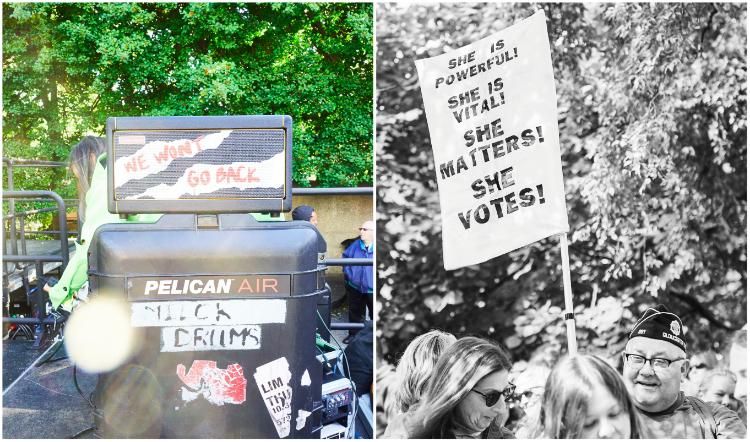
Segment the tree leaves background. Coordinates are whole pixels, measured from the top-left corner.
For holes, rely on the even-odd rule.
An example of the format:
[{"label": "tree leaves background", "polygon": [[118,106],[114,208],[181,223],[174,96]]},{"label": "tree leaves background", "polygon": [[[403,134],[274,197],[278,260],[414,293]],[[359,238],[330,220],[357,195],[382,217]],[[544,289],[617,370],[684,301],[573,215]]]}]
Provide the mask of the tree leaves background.
[{"label": "tree leaves background", "polygon": [[546,13],[558,97],[561,149],[571,232],[570,256],[579,348],[610,358],[622,350],[630,327],[645,308],[663,302],[684,319],[690,350],[723,350],[727,335],[747,323],[746,231],[747,135],[746,95],[747,65],[746,4],[570,4],[461,4],[377,5],[377,75],[378,309],[379,346],[386,358],[393,363],[413,337],[434,328],[456,333],[487,336],[505,344],[519,361],[537,357],[553,360],[566,347],[559,245],[556,239],[544,240],[481,264],[449,272],[443,270],[439,204],[433,159],[414,60],[441,54],[500,30],[542,8]]}]

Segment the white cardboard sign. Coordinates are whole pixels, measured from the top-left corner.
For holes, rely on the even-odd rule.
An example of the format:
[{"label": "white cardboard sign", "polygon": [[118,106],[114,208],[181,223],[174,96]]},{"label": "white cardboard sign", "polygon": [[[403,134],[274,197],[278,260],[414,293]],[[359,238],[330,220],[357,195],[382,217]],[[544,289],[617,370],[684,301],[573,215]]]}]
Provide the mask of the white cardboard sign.
[{"label": "white cardboard sign", "polygon": [[483,262],[549,236],[569,231],[560,156],[555,86],[544,13],[540,11],[529,18],[469,45],[435,57],[416,61],[433,150],[441,206],[444,267],[449,270]]},{"label": "white cardboard sign", "polygon": [[150,327],[221,326],[234,325],[284,323],[286,319],[286,301],[281,299],[231,299],[227,300],[215,299],[203,301],[169,301],[135,302],[131,303],[131,325],[135,327]]}]

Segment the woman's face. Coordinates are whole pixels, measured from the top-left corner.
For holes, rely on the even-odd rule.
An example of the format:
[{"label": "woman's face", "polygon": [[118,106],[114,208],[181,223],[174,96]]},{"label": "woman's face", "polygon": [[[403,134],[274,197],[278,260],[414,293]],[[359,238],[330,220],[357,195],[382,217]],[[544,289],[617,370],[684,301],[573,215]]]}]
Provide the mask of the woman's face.
[{"label": "woman's face", "polygon": [[718,375],[713,377],[709,380],[708,387],[702,396],[702,399],[706,401],[712,401],[726,406],[731,405],[734,398],[733,394],[734,394],[736,384],[732,379],[727,376],[722,376]]},{"label": "woman's face", "polygon": [[499,416],[505,409],[505,397],[501,395],[498,401],[491,406],[487,406],[487,400],[481,394],[489,396],[493,393],[498,393],[503,391],[508,385],[508,378],[509,372],[506,370],[501,370],[490,374],[481,379],[474,387],[458,404],[456,408],[456,416],[461,424],[476,432],[485,430],[495,418]]},{"label": "woman's face", "polygon": [[608,389],[601,385],[597,385],[593,389],[591,396],[594,399],[588,405],[587,413],[584,420],[582,433],[580,437],[587,439],[610,439],[614,438],[621,439],[630,437],[631,430],[628,412],[616,399]]}]

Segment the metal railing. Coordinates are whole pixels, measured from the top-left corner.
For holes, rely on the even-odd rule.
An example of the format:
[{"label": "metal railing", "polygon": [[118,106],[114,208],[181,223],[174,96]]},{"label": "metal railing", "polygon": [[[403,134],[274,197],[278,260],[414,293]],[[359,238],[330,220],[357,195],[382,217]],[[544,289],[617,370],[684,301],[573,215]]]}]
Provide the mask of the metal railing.
[{"label": "metal railing", "polygon": [[[27,191],[21,190],[17,191],[11,190],[2,192],[3,199],[9,199],[9,206],[13,207],[17,199],[26,200],[44,200],[49,199],[54,201],[57,205],[57,213],[59,220],[60,228],[59,232],[61,247],[61,255],[27,255],[25,240],[25,233],[22,228],[20,238],[15,227],[15,223],[16,219],[24,219],[27,215],[32,214],[52,211],[55,209],[39,209],[17,213],[10,213],[2,219],[10,221],[10,229],[11,236],[10,240],[11,250],[11,254],[7,255],[3,252],[3,260],[7,262],[40,262],[61,261],[63,267],[68,264],[69,257],[67,224],[64,220],[66,219],[66,206],[64,201],[57,193],[50,191]],[[19,256],[17,244],[20,239],[23,254]]]},{"label": "metal railing", "polygon": [[[3,192],[3,197],[9,200],[10,213],[3,218],[10,221],[11,249],[11,254],[3,254],[3,261],[16,263],[17,269],[23,262],[35,262],[37,281],[43,274],[43,262],[61,262],[61,268],[65,268],[69,260],[69,253],[67,245],[67,228],[65,202],[60,196],[53,192],[47,191],[16,191],[11,190]],[[61,255],[31,255],[27,254],[25,239],[24,220],[25,216],[32,214],[54,211],[54,208],[38,209],[22,212],[15,212],[15,199],[38,199],[42,198],[53,199],[57,204],[57,213],[60,220],[60,231],[48,231],[48,233],[60,233],[61,249]],[[373,187],[358,187],[354,188],[296,188],[291,192],[296,195],[374,195]],[[367,258],[328,258],[321,263],[328,266],[373,266],[373,259]],[[37,165],[56,166],[65,165],[65,163],[34,161],[9,160],[4,158],[5,164],[14,165],[22,164],[26,166]],[[18,323],[40,323],[42,319],[24,318],[11,318],[3,317],[3,322]],[[15,227],[16,219],[20,220],[20,230],[21,254],[18,253],[17,241],[19,233]],[[8,186],[13,187],[13,174],[9,169],[8,178]],[[8,287],[3,287],[5,292]]]},{"label": "metal railing", "polygon": [[[10,238],[19,238],[18,227],[15,221],[17,216],[20,216],[20,226],[21,234],[20,238],[24,241],[27,235],[36,234],[61,234],[60,230],[49,230],[33,231],[25,229],[25,217],[31,215],[55,211],[55,208],[37,209],[28,210],[21,212],[17,212],[16,202],[14,198],[8,201],[8,213],[3,215],[5,221],[10,220],[10,224],[8,229]],[[24,189],[15,189],[15,168],[32,168],[36,167],[47,168],[55,168],[53,167],[67,168],[68,164],[64,162],[40,160],[15,159],[11,158],[1,158],[5,166],[4,172],[7,178],[7,187],[4,191],[26,190]],[[11,242],[10,246],[11,254],[18,255],[18,247],[16,242]],[[63,201],[77,203],[78,199],[64,199]],[[63,217],[59,223],[66,222],[66,217]],[[20,264],[15,267],[20,270]]]},{"label": "metal railing", "polygon": [[[10,221],[11,227],[11,239],[12,253],[7,255],[3,249],[3,261],[16,263],[16,267],[23,273],[25,279],[28,266],[20,266],[21,263],[33,262],[35,267],[37,284],[35,290],[31,290],[24,281],[28,305],[32,306],[34,321],[38,323],[44,316],[44,306],[41,282],[44,277],[44,262],[60,262],[63,269],[69,261],[69,254],[65,203],[59,195],[50,191],[3,191],[2,195],[4,199],[10,199],[9,204],[14,206],[16,199],[31,200],[53,200],[57,205],[57,215],[60,220],[60,255],[27,255],[26,238],[23,221],[21,221],[20,241],[22,254],[18,254],[18,232],[15,228],[16,219],[24,220],[27,215],[25,212],[8,214],[4,219]],[[8,283],[8,273],[4,272],[3,291],[3,297],[10,299]],[[25,323],[30,318],[13,318],[3,317],[3,322],[10,323]],[[32,213],[39,213],[39,210],[33,210]],[[41,339],[40,335],[37,340]]]},{"label": "metal railing", "polygon": [[374,195],[374,191],[373,187],[336,187],[334,188],[292,188],[292,195]]},{"label": "metal railing", "polygon": [[[2,230],[3,252],[3,262],[13,264],[12,268],[3,265],[3,301],[10,301],[9,276],[14,273],[20,273],[23,286],[26,292],[27,303],[32,307],[33,318],[3,318],[3,322],[22,324],[45,324],[42,288],[40,282],[44,280],[44,262],[60,262],[63,268],[68,264],[69,256],[66,203],[57,193],[49,191],[28,191],[15,189],[14,174],[15,167],[67,167],[67,163],[51,161],[2,158],[5,167],[4,171],[7,178],[7,189],[3,190],[2,196],[8,205],[8,213],[3,215],[3,221],[9,223],[7,233],[9,237],[6,242],[6,230],[4,225]],[[33,234],[58,234],[60,241],[60,255],[32,255],[28,253],[27,236]],[[26,229],[26,221],[28,216],[57,211],[59,230],[30,231]],[[15,202],[19,200],[53,200],[58,208],[51,207],[18,211]],[[37,283],[35,289],[31,289],[28,278],[28,270],[32,265],[35,269]],[[10,254],[7,254],[6,246],[10,246]],[[34,345],[39,345],[39,335]]]}]

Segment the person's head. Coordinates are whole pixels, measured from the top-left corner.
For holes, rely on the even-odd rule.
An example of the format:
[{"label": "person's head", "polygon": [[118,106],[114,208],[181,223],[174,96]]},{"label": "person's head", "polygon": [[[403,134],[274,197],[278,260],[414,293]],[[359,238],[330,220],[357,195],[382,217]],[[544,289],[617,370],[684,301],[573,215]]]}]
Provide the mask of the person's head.
[{"label": "person's head", "polygon": [[393,408],[396,413],[406,412],[411,406],[417,402],[424,391],[428,381],[432,375],[435,364],[441,355],[456,339],[454,335],[436,330],[432,330],[417,337],[410,342],[400,359],[396,368],[396,373],[400,383],[393,394]]},{"label": "person's head", "polygon": [[565,357],[558,363],[547,378],[540,416],[541,434],[547,438],[585,438],[589,439],[638,438],[640,432],[637,412],[622,379],[615,369],[602,359],[592,355],[574,355]]},{"label": "person's head", "polygon": [[292,210],[292,220],[298,220],[307,221],[316,226],[317,226],[318,222],[318,218],[314,208],[308,205],[301,205]]},{"label": "person's head", "polygon": [[737,382],[734,395],[739,399],[743,399],[747,397],[747,330],[744,328],[735,333],[733,337],[729,353],[729,369],[737,376]]},{"label": "person's head", "polygon": [[85,136],[80,142],[73,147],[69,157],[69,166],[71,171],[76,178],[79,202],[78,215],[80,223],[85,220],[85,196],[89,189],[94,171],[97,158],[106,150],[105,139],[101,137]]},{"label": "person's head", "polygon": [[624,361],[623,374],[624,381],[637,407],[648,412],[659,412],[668,408],[676,402],[680,393],[680,381],[687,373],[686,344],[682,323],[679,317],[661,305],[655,308],[649,308],[635,325],[630,334],[623,356]]},{"label": "person's head", "polygon": [[551,369],[539,357],[535,362],[533,356],[528,365],[521,370],[515,377],[512,376],[513,382],[516,386],[515,393],[518,402],[513,414],[518,415],[519,419],[516,425],[516,438],[522,439],[529,438],[536,438],[540,436],[540,423],[539,419],[546,382],[549,376]]},{"label": "person's head", "polygon": [[734,392],[737,384],[737,379],[734,373],[729,370],[723,369],[717,369],[708,372],[703,378],[699,388],[698,394],[699,398],[707,402],[712,401],[730,407],[734,405],[736,400],[734,396]]},{"label": "person's head", "polygon": [[508,353],[497,344],[485,339],[473,337],[465,337],[458,340],[445,350],[438,360],[425,392],[420,400],[418,410],[424,413],[424,422],[430,429],[431,436],[443,438],[455,436],[457,431],[480,432],[489,427],[496,417],[505,411],[505,401],[510,393],[508,376],[512,363]]},{"label": "person's head", "polygon": [[368,247],[373,242],[374,234],[374,230],[375,226],[373,220],[369,220],[362,223],[361,227],[359,228],[360,238]]},{"label": "person's head", "polygon": [[551,371],[547,366],[536,364],[529,366],[515,378],[514,382],[516,386],[516,394],[520,399],[520,406],[527,415],[538,413],[544,391],[546,381]]},{"label": "person's head", "polygon": [[692,355],[689,359],[689,368],[687,377],[692,382],[699,386],[702,382],[706,374],[718,366],[718,360],[715,353],[711,351],[705,351]]}]

